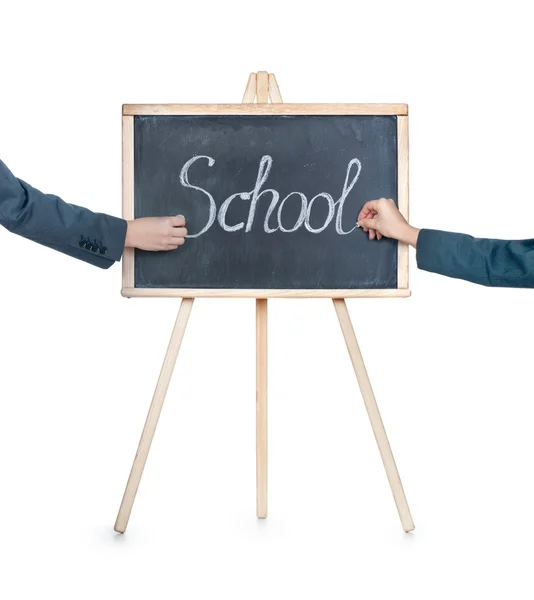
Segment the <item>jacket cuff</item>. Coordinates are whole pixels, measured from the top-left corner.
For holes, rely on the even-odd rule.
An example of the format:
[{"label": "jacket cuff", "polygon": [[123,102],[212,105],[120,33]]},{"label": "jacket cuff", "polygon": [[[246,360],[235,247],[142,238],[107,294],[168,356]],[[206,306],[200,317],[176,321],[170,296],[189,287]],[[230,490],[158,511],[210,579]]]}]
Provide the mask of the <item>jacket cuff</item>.
[{"label": "jacket cuff", "polygon": [[441,263],[442,259],[439,252],[440,244],[442,240],[440,238],[448,233],[442,231],[427,229],[421,229],[418,235],[416,249],[416,256],[417,268],[432,272],[440,273],[443,271]]},{"label": "jacket cuff", "polygon": [[124,250],[127,228],[127,224],[126,220],[117,217],[109,216],[109,225],[108,223],[109,231],[108,254],[109,258],[115,261],[120,261]]},{"label": "jacket cuff", "polygon": [[77,250],[92,256],[103,258],[110,262],[120,261],[124,249],[127,227],[127,222],[123,219],[104,214],[97,213],[92,215],[92,223],[87,227],[74,234],[72,244]]}]

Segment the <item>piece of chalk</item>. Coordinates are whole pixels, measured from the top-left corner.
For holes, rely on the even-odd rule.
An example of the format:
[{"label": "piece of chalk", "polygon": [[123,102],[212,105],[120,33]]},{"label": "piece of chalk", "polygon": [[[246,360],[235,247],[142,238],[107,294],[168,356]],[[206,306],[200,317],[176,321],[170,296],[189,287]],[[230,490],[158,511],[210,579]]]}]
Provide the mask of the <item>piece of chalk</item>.
[{"label": "piece of chalk", "polygon": [[357,222],[356,227],[360,228],[362,226],[358,223],[360,222]]}]

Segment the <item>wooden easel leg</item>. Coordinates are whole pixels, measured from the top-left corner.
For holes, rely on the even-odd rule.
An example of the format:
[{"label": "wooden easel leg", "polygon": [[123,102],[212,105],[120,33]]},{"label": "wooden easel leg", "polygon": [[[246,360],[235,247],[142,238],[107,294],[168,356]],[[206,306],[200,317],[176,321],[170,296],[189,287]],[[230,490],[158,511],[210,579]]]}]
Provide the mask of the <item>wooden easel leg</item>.
[{"label": "wooden easel leg", "polygon": [[256,463],[257,485],[257,518],[267,518],[267,299],[256,299],[256,306],[256,430]]},{"label": "wooden easel leg", "polygon": [[408,532],[414,530],[414,525],[396,465],[370,382],[353,328],[348,310],[344,299],[334,299],[333,301],[353,366],[365,404],[386,472],[404,530]]},{"label": "wooden easel leg", "polygon": [[163,364],[136,454],[116,521],[114,528],[118,533],[125,533],[146,462],[173,371],[193,304],[194,298],[186,298],[182,300]]},{"label": "wooden easel leg", "polygon": [[256,95],[257,77],[256,73],[251,73],[249,77],[244,95],[241,103],[253,103]]}]

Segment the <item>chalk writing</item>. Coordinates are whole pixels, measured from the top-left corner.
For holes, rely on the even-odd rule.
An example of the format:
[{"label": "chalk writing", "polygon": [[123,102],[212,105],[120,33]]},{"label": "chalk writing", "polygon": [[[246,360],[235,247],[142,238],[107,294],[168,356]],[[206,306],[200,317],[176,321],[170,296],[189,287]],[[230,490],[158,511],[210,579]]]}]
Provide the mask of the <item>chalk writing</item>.
[{"label": "chalk writing", "polygon": [[[203,228],[198,232],[189,234],[187,238],[196,238],[207,232],[217,220],[220,227],[227,232],[235,232],[244,228],[246,232],[250,232],[254,226],[257,208],[260,199],[265,195],[271,199],[263,223],[263,231],[268,234],[278,231],[285,233],[293,233],[303,226],[311,233],[318,234],[325,230],[335,218],[335,232],[340,235],[347,235],[356,229],[356,225],[348,231],[344,231],[342,226],[344,205],[349,194],[358,180],[362,167],[361,162],[355,157],[348,163],[343,188],[339,199],[335,202],[332,195],[326,192],[320,192],[309,200],[304,193],[296,191],[289,192],[280,202],[280,195],[277,190],[270,188],[262,189],[268,178],[273,165],[273,160],[271,156],[265,154],[260,161],[256,181],[253,189],[249,192],[238,192],[227,197],[221,205],[217,213],[217,207],[214,197],[206,190],[189,182],[189,170],[196,161],[206,160],[210,168],[215,165],[215,159],[209,156],[198,155],[193,157],[184,164],[180,173],[180,182],[183,187],[195,190],[204,194],[209,203],[209,211],[207,221]],[[231,224],[227,223],[227,213],[233,201],[239,198],[244,201],[249,201],[248,214],[246,221]],[[315,228],[311,226],[310,219],[314,203],[320,199],[324,199],[328,206],[328,212],[324,222],[320,227]],[[300,202],[300,212],[295,223],[283,225],[283,211],[285,205],[290,199],[294,202],[297,198]]]}]

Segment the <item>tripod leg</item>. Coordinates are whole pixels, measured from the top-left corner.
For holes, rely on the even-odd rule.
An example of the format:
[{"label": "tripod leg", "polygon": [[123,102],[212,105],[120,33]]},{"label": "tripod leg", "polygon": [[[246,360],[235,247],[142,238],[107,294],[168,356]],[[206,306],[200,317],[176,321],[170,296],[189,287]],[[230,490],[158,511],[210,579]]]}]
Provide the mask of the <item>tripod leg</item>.
[{"label": "tripod leg", "polygon": [[190,314],[194,300],[193,298],[186,298],[182,300],[163,364],[136,454],[116,521],[114,528],[118,533],[125,533],[146,462],[167,391]]},{"label": "tripod leg", "polygon": [[403,528],[407,532],[414,529],[414,525],[396,465],[381,417],[354,331],[348,310],[344,299],[333,299],[334,305],[364,401],[385,469],[399,514]]},{"label": "tripod leg", "polygon": [[256,299],[256,306],[256,431],[256,461],[257,483],[257,518],[266,518],[267,514],[267,299]]}]

